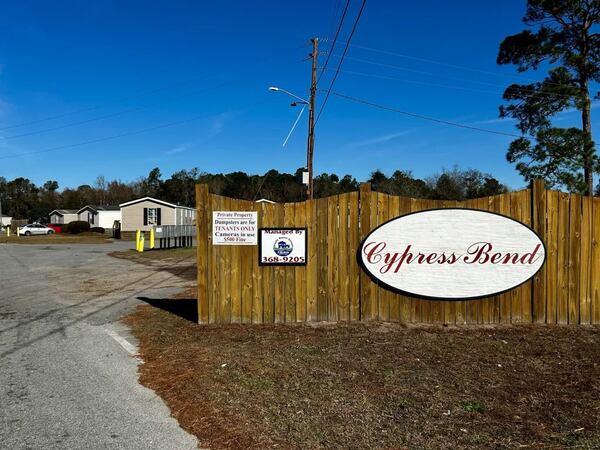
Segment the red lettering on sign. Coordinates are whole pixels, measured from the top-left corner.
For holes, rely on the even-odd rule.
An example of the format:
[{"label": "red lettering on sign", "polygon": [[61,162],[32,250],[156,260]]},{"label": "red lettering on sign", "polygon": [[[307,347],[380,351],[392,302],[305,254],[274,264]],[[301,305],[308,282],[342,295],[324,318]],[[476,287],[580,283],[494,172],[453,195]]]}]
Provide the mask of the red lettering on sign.
[{"label": "red lettering on sign", "polygon": [[429,265],[438,264],[446,264],[453,265],[460,261],[466,264],[494,264],[531,265],[544,256],[540,254],[541,244],[537,244],[531,252],[522,253],[514,252],[496,252],[491,242],[477,242],[468,246],[464,255],[456,255],[456,253],[447,254],[443,252],[413,252],[411,243],[407,245],[400,251],[385,251],[388,245],[385,241],[372,241],[365,244],[363,248],[367,264],[380,265],[379,272],[383,274],[390,272],[398,273],[403,265],[416,263]]}]

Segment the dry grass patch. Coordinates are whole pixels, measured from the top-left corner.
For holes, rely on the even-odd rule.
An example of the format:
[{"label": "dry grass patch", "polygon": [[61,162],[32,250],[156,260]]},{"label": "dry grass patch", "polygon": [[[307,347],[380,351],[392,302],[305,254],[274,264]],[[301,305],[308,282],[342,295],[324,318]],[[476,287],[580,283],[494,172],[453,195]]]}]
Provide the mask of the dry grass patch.
[{"label": "dry grass patch", "polygon": [[[143,252],[137,252],[136,250],[116,251],[109,253],[109,256],[112,256],[116,258],[126,259],[142,263],[154,261],[161,261],[184,260],[191,259],[196,257],[197,251],[195,247],[181,247],[183,248],[162,249],[146,250]],[[134,242],[132,242],[132,247],[136,246]]]},{"label": "dry grass patch", "polygon": [[189,282],[195,282],[197,269],[196,260],[196,248],[174,248],[176,249],[154,250],[149,250],[142,252],[138,252],[134,250],[116,251],[108,253],[109,256],[133,261],[137,263],[152,267],[157,270],[170,272],[180,278]]},{"label": "dry grass patch", "polygon": [[580,327],[416,328],[377,324],[224,326],[200,326],[195,323],[195,299],[164,300],[158,307],[144,305],[126,319],[139,341],[144,362],[140,367],[140,382],[159,393],[183,428],[196,435],[203,446],[214,448],[425,448],[600,448],[600,329]]},{"label": "dry grass patch", "polygon": [[0,243],[31,244],[42,244],[46,245],[51,244],[89,244],[108,243],[113,241],[109,238],[102,234],[96,233],[66,234],[68,233],[55,233],[50,235],[17,236],[13,234],[9,238],[5,235],[0,235]]}]

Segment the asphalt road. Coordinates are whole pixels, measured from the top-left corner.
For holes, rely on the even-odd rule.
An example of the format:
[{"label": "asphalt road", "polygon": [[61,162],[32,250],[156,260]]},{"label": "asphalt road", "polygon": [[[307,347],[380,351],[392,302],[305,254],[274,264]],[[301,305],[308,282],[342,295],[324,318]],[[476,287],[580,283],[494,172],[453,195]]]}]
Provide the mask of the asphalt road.
[{"label": "asphalt road", "polygon": [[[171,294],[185,283],[174,271],[157,272],[154,268],[107,256],[108,251],[131,248],[132,243],[77,245],[64,244],[56,246],[0,244],[0,448],[15,449],[74,449],[93,448],[154,449],[179,449],[198,448],[196,439],[181,429],[162,400],[152,391],[137,384],[137,361],[126,349],[127,342],[134,343],[127,330],[118,320],[140,301],[137,297],[162,298]],[[125,338],[124,347],[117,341]]]}]

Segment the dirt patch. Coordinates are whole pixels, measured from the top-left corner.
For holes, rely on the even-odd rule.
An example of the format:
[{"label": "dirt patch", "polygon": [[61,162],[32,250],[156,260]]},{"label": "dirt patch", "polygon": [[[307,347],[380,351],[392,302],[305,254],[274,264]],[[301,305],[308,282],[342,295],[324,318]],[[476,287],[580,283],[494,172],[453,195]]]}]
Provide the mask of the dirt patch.
[{"label": "dirt patch", "polygon": [[410,328],[394,325],[368,324],[341,324],[326,326],[294,325],[260,325],[200,326],[194,323],[194,291],[188,291],[182,299],[163,301],[162,305],[142,305],[126,320],[138,340],[144,362],[140,367],[140,381],[163,397],[184,429],[198,436],[202,446],[213,448],[531,448],[600,448],[600,329],[580,327]]},{"label": "dirt patch", "polygon": [[109,256],[117,258],[126,259],[142,263],[146,263],[150,264],[154,261],[168,261],[194,259],[197,255],[197,251],[195,247],[186,247],[184,248],[147,250],[143,252],[138,252],[134,250],[116,251],[109,253]]},{"label": "dirt patch", "polygon": [[164,271],[169,272],[189,282],[196,281],[197,272],[196,257],[196,248],[179,248],[175,249],[153,250],[138,252],[134,250],[116,251],[108,253],[108,255],[117,258],[129,260]]},{"label": "dirt patch", "polygon": [[31,244],[95,244],[112,242],[112,239],[98,233],[83,233],[74,235],[63,233],[56,233],[49,235],[19,236],[13,235],[9,237],[5,236],[0,236],[0,243]]}]

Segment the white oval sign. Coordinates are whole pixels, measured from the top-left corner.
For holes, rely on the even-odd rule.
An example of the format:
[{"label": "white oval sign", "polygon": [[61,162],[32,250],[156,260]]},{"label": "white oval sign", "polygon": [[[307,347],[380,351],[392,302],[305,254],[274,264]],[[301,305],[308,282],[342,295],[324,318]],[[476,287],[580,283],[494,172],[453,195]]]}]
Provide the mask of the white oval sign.
[{"label": "white oval sign", "polygon": [[461,300],[491,296],[514,288],[533,277],[545,262],[545,246],[536,233],[525,225],[509,217],[481,210],[453,208],[421,211],[398,217],[387,222],[374,229],[364,240],[358,250],[358,259],[363,269],[380,285],[394,291],[419,297],[441,300]]}]

